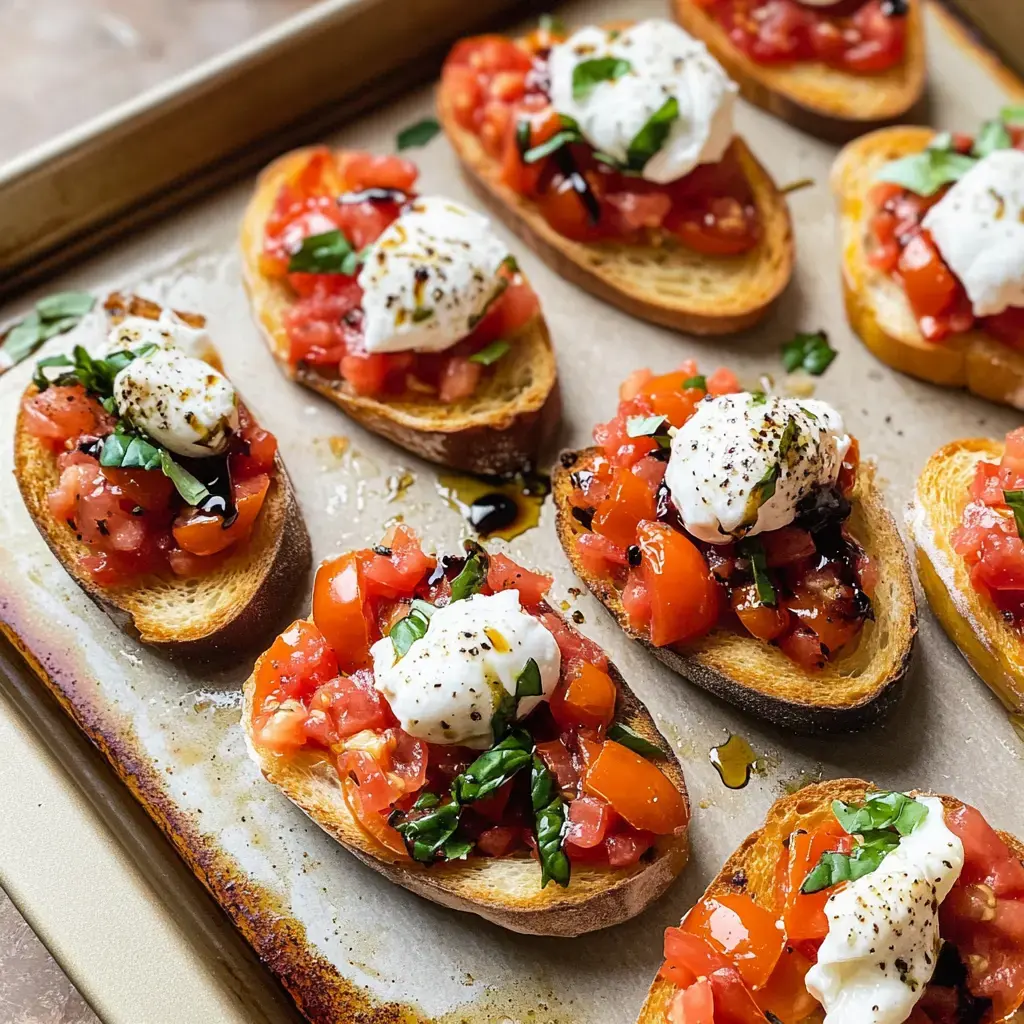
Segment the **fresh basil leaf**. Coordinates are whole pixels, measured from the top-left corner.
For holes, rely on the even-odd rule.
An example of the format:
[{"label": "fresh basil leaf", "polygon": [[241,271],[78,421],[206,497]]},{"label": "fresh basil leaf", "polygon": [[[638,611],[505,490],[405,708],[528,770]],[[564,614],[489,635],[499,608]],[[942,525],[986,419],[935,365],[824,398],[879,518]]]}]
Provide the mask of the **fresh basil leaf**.
[{"label": "fresh basil leaf", "polygon": [[392,642],[396,657],[400,659],[406,654],[414,642],[426,635],[429,624],[429,617],[417,608],[411,608],[408,614],[393,625],[388,635]]},{"label": "fresh basil leaf", "polygon": [[946,152],[954,151],[954,140],[951,132],[946,131],[935,134],[928,144],[926,148],[937,151]]},{"label": "fresh basil leaf", "polygon": [[851,834],[864,834],[894,827],[902,835],[908,835],[926,818],[928,810],[925,805],[904,794],[896,792],[885,792],[871,795],[864,804],[854,805],[835,800],[832,804],[833,814],[845,830]]},{"label": "fresh basil leaf", "polygon": [[72,316],[42,323],[40,334],[42,341],[46,341],[56,336],[67,332],[77,326],[81,318]]},{"label": "fresh basil leaf", "polygon": [[646,164],[662,146],[670,133],[672,125],[679,115],[679,106],[676,97],[669,97],[661,107],[655,111],[629,144],[626,163],[631,170],[642,171]]},{"label": "fresh basil leaf", "polygon": [[[532,164],[550,155],[564,146],[583,141],[582,134],[577,127],[565,127],[547,140],[527,150],[522,156],[523,162],[527,164]],[[567,119],[563,115],[563,122]]]},{"label": "fresh basil leaf", "polygon": [[751,405],[759,406],[767,403],[767,394],[763,391],[758,390],[751,392]]},{"label": "fresh basil leaf", "polygon": [[530,658],[517,678],[515,698],[520,699],[525,697],[542,696],[543,692],[542,678],[538,664],[534,659]]},{"label": "fresh basil leaf", "polygon": [[486,580],[489,569],[489,557],[485,549],[474,541],[466,541],[464,545],[467,555],[466,561],[462,569],[451,583],[451,601],[461,600],[470,597],[481,589]]},{"label": "fresh basil leaf", "polygon": [[1013,512],[1017,531],[1020,538],[1024,539],[1024,490],[1003,490],[1003,497],[1005,502]]},{"label": "fresh basil leaf", "polygon": [[340,230],[334,229],[329,231],[308,236],[302,240],[301,245],[290,257],[287,269],[291,272],[338,274],[346,273],[346,262],[354,251],[349,241]]},{"label": "fresh basil leaf", "polygon": [[193,475],[176,462],[166,450],[160,449],[160,467],[165,475],[171,480],[180,495],[189,506],[198,506],[211,494],[206,486]]},{"label": "fresh basil leaf", "polygon": [[897,184],[922,197],[930,197],[946,185],[957,181],[973,168],[977,162],[975,158],[952,150],[926,149],[920,153],[911,155],[886,164],[876,175],[876,180]]},{"label": "fresh basil leaf", "polygon": [[626,427],[627,436],[634,438],[645,436],[655,436],[665,421],[665,417],[657,414],[651,416],[635,415],[627,418]]},{"label": "fresh basil leaf", "polygon": [[409,855],[417,862],[429,864],[434,862],[449,840],[454,836],[459,824],[461,808],[457,802],[438,805],[424,813],[413,816],[402,810],[394,810],[388,818],[388,822],[402,837]]},{"label": "fresh basil leaf", "polygon": [[1000,113],[1000,119],[1005,123],[1012,124],[1024,122],[1024,105],[1009,105],[1003,107]]},{"label": "fresh basil leaf", "polygon": [[73,366],[72,360],[67,355],[62,354],[44,358],[37,361],[33,378],[33,382],[38,390],[42,391],[51,385],[52,381],[44,372],[45,369],[55,367],[64,367]]},{"label": "fresh basil leaf", "polygon": [[749,560],[759,602],[764,605],[773,606],[777,605],[777,597],[768,568],[764,546],[758,538],[745,538],[738,546],[739,552]]},{"label": "fresh basil leaf", "polygon": [[16,365],[35,351],[44,342],[42,320],[34,309],[11,328],[7,333],[0,348],[2,359],[1,369]]},{"label": "fresh basil leaf", "polygon": [[546,13],[540,16],[538,25],[541,31],[555,35],[564,35],[566,32],[566,27],[564,22],[560,17]]},{"label": "fresh basil leaf", "polygon": [[439,805],[441,799],[438,795],[428,791],[420,794],[412,808],[416,810],[430,809]]},{"label": "fresh basil leaf", "polygon": [[799,428],[795,417],[790,416],[779,442],[779,455],[781,459],[787,459],[792,446],[798,440]]},{"label": "fresh basil leaf", "polygon": [[148,441],[138,436],[115,432],[105,437],[98,461],[101,466],[115,468],[153,470],[162,468],[161,457],[162,450]]},{"label": "fresh basil leaf", "polygon": [[529,118],[519,118],[516,127],[516,134],[515,136],[517,149],[521,159],[530,148],[532,139],[532,126]]},{"label": "fresh basil leaf", "polygon": [[474,843],[467,839],[456,835],[449,838],[444,844],[442,850],[442,859],[447,862],[455,860],[465,860],[474,847]]},{"label": "fresh basil leaf", "polygon": [[975,139],[971,152],[973,156],[982,159],[997,151],[1013,148],[1013,143],[1010,133],[1002,120],[992,120],[984,123]]},{"label": "fresh basil leaf", "polygon": [[462,773],[453,779],[451,791],[453,799],[460,804],[471,803],[491,795],[530,762],[534,745],[531,736],[524,730],[518,729],[511,732],[497,744],[482,754]]},{"label": "fresh basil leaf", "polygon": [[498,694],[498,700],[492,715],[490,724],[493,738],[495,742],[502,740],[508,732],[516,717],[518,705],[517,698],[506,690],[501,684],[494,684]]},{"label": "fresh basil leaf", "polygon": [[898,842],[898,838],[893,836],[895,842],[886,848],[884,844],[856,847],[852,853],[829,852],[823,853],[818,863],[807,876],[801,886],[800,891],[805,894],[811,894],[847,881],[853,881],[870,873],[878,867],[885,856]]},{"label": "fresh basil leaf", "polygon": [[767,469],[761,479],[755,484],[751,494],[753,509],[755,515],[757,510],[774,496],[778,480],[781,474],[781,462],[777,461]]},{"label": "fresh basil leaf", "polygon": [[572,77],[572,91],[573,99],[578,102],[586,100],[598,84],[607,81],[614,81],[633,70],[628,60],[611,56],[588,59],[574,66]]},{"label": "fresh basil leaf", "polygon": [[414,323],[419,323],[431,318],[434,314],[434,309],[430,307],[421,307],[414,308],[411,318]]},{"label": "fresh basil leaf", "polygon": [[614,722],[608,729],[608,738],[617,742],[646,758],[664,758],[667,754],[662,748],[652,743],[640,735],[629,726],[624,723]]},{"label": "fresh basil leaf", "polygon": [[541,889],[545,888],[551,881],[564,888],[569,885],[571,866],[563,847],[567,821],[567,810],[555,778],[538,755],[534,754],[532,758],[531,777],[531,801],[534,813],[534,832],[537,843],[538,858],[541,865]]},{"label": "fresh basil leaf", "polygon": [[427,118],[405,128],[396,135],[396,147],[399,152],[406,149],[422,147],[428,144],[441,130],[439,122],[433,118]]},{"label": "fresh basil leaf", "polygon": [[784,368],[790,373],[799,368],[815,376],[821,376],[839,353],[830,346],[827,333],[823,330],[811,333],[799,333],[790,341],[784,344],[782,350],[782,360]]},{"label": "fresh basil leaf", "polygon": [[490,366],[499,360],[510,351],[511,347],[510,342],[500,339],[489,344],[468,358],[470,362],[478,363],[485,366]]},{"label": "fresh basil leaf", "polygon": [[695,375],[684,380],[682,387],[684,390],[693,388],[707,391],[707,383],[706,376],[702,375]]},{"label": "fresh basil leaf", "polygon": [[73,318],[79,320],[91,311],[95,303],[95,299],[90,293],[78,291],[65,291],[48,296],[36,302],[35,310],[43,320],[48,322]]}]

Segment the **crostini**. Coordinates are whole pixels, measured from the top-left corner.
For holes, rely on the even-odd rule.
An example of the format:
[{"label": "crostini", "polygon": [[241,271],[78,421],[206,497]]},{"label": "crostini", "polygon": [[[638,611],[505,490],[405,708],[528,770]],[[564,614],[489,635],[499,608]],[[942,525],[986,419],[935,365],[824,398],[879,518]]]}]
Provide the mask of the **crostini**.
[{"label": "crostini", "polygon": [[21,402],[14,442],[16,479],[28,511],[55,556],[74,579],[120,626],[134,631],[142,642],[188,655],[219,654],[253,645],[257,634],[280,621],[311,563],[309,537],[273,435],[260,427],[223,373],[200,315],[174,313],[144,299],[113,294],[105,303],[112,325],[106,343],[93,353],[78,344],[71,353],[42,358]]},{"label": "crostini", "polygon": [[799,128],[831,141],[845,141],[872,128],[904,118],[922,99],[927,75],[921,0],[672,0],[676,19],[688,31],[704,42],[733,78],[746,99]]},{"label": "crostini", "polygon": [[774,803],[763,826],[740,845],[680,925],[665,932],[665,961],[639,1015],[638,1024],[774,1024],[824,1020],[857,1024],[992,1024],[1015,1021],[1024,996],[1024,844],[1012,835],[994,830],[978,810],[952,797],[883,792],[858,779],[843,779],[813,785]]},{"label": "crostini", "polygon": [[758,321],[790,280],[795,254],[786,200],[731,125],[736,88],[702,45],[669,21],[654,19],[610,28],[586,27],[567,37],[559,28],[544,27],[517,41],[496,35],[462,39],[445,62],[437,102],[440,120],[470,180],[510,226],[562,276],[636,316],[698,335],[740,331]]},{"label": "crostini", "polygon": [[[905,373],[941,385],[965,388],[993,401],[1024,409],[1024,220],[1024,129],[1000,119],[986,123],[974,138],[917,127],[891,128],[868,135],[844,148],[834,166],[832,182],[840,208],[844,292],[849,324],[880,360]],[[1003,111],[1006,120],[1023,112]]]},{"label": "crostini", "polygon": [[956,441],[944,446],[930,458],[916,484],[914,498],[907,511],[907,528],[915,550],[919,579],[933,612],[971,666],[1014,714],[1024,714],[1024,539],[1024,427],[1008,433],[1004,442],[981,438]]},{"label": "crostini", "polygon": [[241,240],[245,283],[256,320],[276,360],[288,376],[322,394],[360,424],[428,460],[471,472],[502,475],[531,465],[561,416],[556,365],[549,334],[536,296],[505,245],[482,216],[447,198],[415,194],[417,167],[402,158],[318,147],[289,152],[263,170],[243,220]]},{"label": "crostini", "polygon": [[414,533],[401,525],[391,529],[380,546],[339,556],[320,565],[314,587],[311,619],[296,621],[258,662],[244,689],[243,722],[251,753],[265,776],[343,846],[392,881],[445,906],[474,913],[513,931],[569,937],[615,924],[638,913],[665,890],[687,861],[688,800],[680,766],[647,712],[599,647],[576,632],[544,601],[551,579],[468,542],[465,555],[436,558],[424,554]]},{"label": "crostini", "polygon": [[916,607],[906,551],[875,483],[873,467],[859,462],[857,442],[846,433],[840,414],[823,402],[741,391],[735,375],[726,369],[705,377],[688,361],[678,371],[658,376],[639,370],[622,385],[617,416],[594,429],[595,448],[564,452],[552,475],[558,535],[575,571],[625,631],[682,676],[755,714],[798,731],[851,730],[873,721],[896,700],[908,664],[916,628]]}]

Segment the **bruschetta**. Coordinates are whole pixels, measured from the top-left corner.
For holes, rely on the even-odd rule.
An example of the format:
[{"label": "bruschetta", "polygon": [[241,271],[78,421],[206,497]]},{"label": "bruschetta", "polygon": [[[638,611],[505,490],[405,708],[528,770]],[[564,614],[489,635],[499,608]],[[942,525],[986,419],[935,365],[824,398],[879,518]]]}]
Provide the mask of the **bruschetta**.
[{"label": "bruschetta", "polygon": [[832,141],[845,141],[866,131],[905,118],[922,100],[926,78],[926,59],[921,0],[671,0],[676,19],[688,31],[703,41],[732,77],[746,99],[799,128]]},{"label": "bruschetta", "polygon": [[536,296],[505,245],[482,216],[450,199],[416,194],[417,167],[398,157],[316,147],[294,151],[277,159],[262,172],[243,220],[241,240],[245,281],[255,319],[275,359],[287,375],[323,395],[365,427],[428,460],[471,472],[500,474],[522,470],[532,463],[561,416],[556,365],[549,334]]},{"label": "bruschetta", "polygon": [[946,444],[930,458],[918,480],[907,514],[908,533],[915,549],[919,580],[934,614],[977,674],[991,687],[1013,714],[1024,715],[1024,536],[1024,427],[1009,433],[1004,442],[983,438],[967,439]]},{"label": "bruschetta", "polygon": [[374,548],[345,554],[323,563],[316,574],[311,619],[296,621],[260,659],[244,688],[243,723],[251,753],[266,777],[349,851],[394,882],[442,905],[473,913],[519,933],[571,936],[612,925],[637,914],[664,890],[687,861],[688,800],[680,766],[648,713],[601,650],[566,623],[544,600],[551,580],[470,542],[461,556],[428,557],[410,529],[399,524]]},{"label": "bruschetta", "polygon": [[665,930],[665,960],[639,1015],[638,1024],[772,1024],[832,1020],[863,1024],[990,1024],[1016,1021],[1024,994],[1024,843],[1008,833],[996,831],[977,809],[952,797],[881,791],[861,780],[843,779],[812,785],[774,803],[764,825],[741,844],[678,927]]},{"label": "bruschetta", "polygon": [[311,564],[309,537],[273,435],[260,427],[222,371],[200,315],[174,313],[139,297],[114,294],[105,303],[112,324],[107,341],[93,352],[78,344],[71,353],[42,358],[21,402],[14,441],[16,479],[27,508],[40,533],[68,573],[118,624],[135,632],[141,641],[176,653],[206,656],[252,646],[259,631],[277,625]]},{"label": "bruschetta", "polygon": [[856,140],[839,154],[831,179],[839,204],[842,241],[842,271],[847,314],[852,328],[879,359],[896,369],[932,383],[966,389],[991,400],[1024,409],[1024,220],[1024,129],[1001,119],[988,122],[973,138],[920,127],[891,127]]},{"label": "bruschetta", "polygon": [[470,180],[504,220],[562,276],[633,315],[697,335],[741,331],[759,320],[786,286],[792,274],[795,249],[785,198],[731,125],[736,88],[702,45],[669,21],[654,19],[633,24],[583,28],[568,37],[560,28],[544,27],[517,41],[496,35],[462,39],[445,62],[437,102],[440,120]]},{"label": "bruschetta", "polygon": [[635,373],[622,385],[617,416],[594,429],[595,447],[564,453],[552,474],[558,536],[575,571],[626,632],[682,676],[755,714],[798,731],[848,730],[876,720],[898,697],[916,633],[915,602],[907,554],[876,485],[873,467],[859,462],[857,441],[847,434],[840,414],[824,402],[742,391],[734,374],[724,369],[705,377],[688,361],[678,371],[656,376],[646,369]]}]

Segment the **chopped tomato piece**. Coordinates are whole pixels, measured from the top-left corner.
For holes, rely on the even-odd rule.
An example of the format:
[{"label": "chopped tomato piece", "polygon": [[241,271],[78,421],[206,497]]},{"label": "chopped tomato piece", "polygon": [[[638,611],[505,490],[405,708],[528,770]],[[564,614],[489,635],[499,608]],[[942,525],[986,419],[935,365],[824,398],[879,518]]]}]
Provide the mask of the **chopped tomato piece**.
[{"label": "chopped tomato piece", "polygon": [[617,693],[617,687],[608,673],[590,663],[584,662],[578,664],[567,678],[564,689],[560,688],[551,702],[551,710],[557,722],[564,727],[569,726],[591,728],[601,736],[614,718]]},{"label": "chopped tomato piece", "polygon": [[653,520],[656,515],[656,500],[654,491],[629,469],[620,469],[615,472],[609,496],[598,505],[592,521],[592,530],[620,547],[625,548],[635,543],[638,523],[642,520]]},{"label": "chopped tomato piece", "polygon": [[714,1001],[711,983],[707,978],[702,978],[691,985],[677,992],[669,1006],[668,1013],[669,1024],[715,1024]]},{"label": "chopped tomato piece", "polygon": [[792,834],[789,846],[788,889],[784,913],[785,933],[792,942],[823,940],[828,931],[828,922],[824,905],[836,889],[827,889],[811,894],[804,894],[800,890],[807,876],[820,860],[823,853],[833,851],[849,853],[853,845],[852,838],[835,822],[830,822],[817,832],[798,831]]},{"label": "chopped tomato piece", "polygon": [[651,603],[650,640],[656,646],[666,646],[702,635],[712,628],[718,617],[718,589],[702,555],[695,545],[680,532],[666,524],[644,520],[638,527],[637,542],[642,554],[641,571]]},{"label": "chopped tomato piece", "polygon": [[240,481],[233,482],[234,499],[237,515],[229,525],[225,525],[225,519],[219,515],[205,514],[194,508],[176,520],[173,530],[174,539],[182,549],[192,554],[203,556],[212,555],[224,550],[233,544],[246,540],[251,534],[270,487],[270,478],[266,473]]},{"label": "chopped tomato piece", "polygon": [[479,835],[476,841],[476,851],[485,856],[496,857],[502,857],[511,851],[519,837],[520,830],[509,826],[491,826]]},{"label": "chopped tomato piece", "polygon": [[487,581],[488,585],[495,593],[512,588],[519,590],[521,604],[526,607],[536,606],[543,600],[552,583],[552,576],[534,572],[524,568],[502,553],[491,555]]},{"label": "chopped tomato piece", "polygon": [[620,869],[630,867],[637,863],[646,851],[654,845],[656,838],[653,833],[627,827],[623,830],[607,836],[604,841],[604,846],[609,866],[616,869]]},{"label": "chopped tomato piece", "polygon": [[68,440],[85,435],[101,436],[111,431],[115,421],[81,385],[54,385],[23,400],[22,409],[26,431],[57,446]]},{"label": "chopped tomato piece", "polygon": [[583,849],[589,849],[602,845],[612,820],[612,809],[606,801],[589,796],[582,796],[570,802],[568,810],[568,825],[565,835],[566,845]]},{"label": "chopped tomato piece", "polygon": [[400,834],[387,823],[386,811],[401,794],[395,790],[372,757],[362,752],[345,751],[339,760],[339,772],[344,796],[349,807],[365,831],[383,847],[393,853],[407,857],[406,847]]},{"label": "chopped tomato piece", "polygon": [[362,575],[367,595],[394,598],[412,596],[422,580],[436,566],[436,559],[423,553],[416,533],[405,525],[399,525],[391,534],[383,548],[390,553],[376,553],[363,568]]},{"label": "chopped tomato piece", "polygon": [[338,676],[319,686],[309,701],[310,713],[314,720],[318,711],[331,722],[333,743],[367,729],[377,731],[387,728],[394,720],[387,703],[374,686],[372,676],[364,672],[358,672],[351,676]]},{"label": "chopped tomato piece", "polygon": [[583,786],[586,793],[599,797],[611,805],[613,809],[635,828],[661,835],[669,834],[686,825],[689,815],[685,799],[668,778],[654,764],[623,745],[605,740],[597,757],[586,773]]},{"label": "chopped tomato piece", "polygon": [[324,562],[317,570],[314,582],[312,613],[314,622],[334,652],[343,671],[352,672],[370,665],[369,650],[371,642],[370,626],[365,607],[365,585],[360,555],[349,553]]},{"label": "chopped tomato piece", "polygon": [[580,780],[571,755],[567,747],[559,740],[536,743],[536,749],[546,766],[555,776],[560,788],[564,789],[575,788]]}]

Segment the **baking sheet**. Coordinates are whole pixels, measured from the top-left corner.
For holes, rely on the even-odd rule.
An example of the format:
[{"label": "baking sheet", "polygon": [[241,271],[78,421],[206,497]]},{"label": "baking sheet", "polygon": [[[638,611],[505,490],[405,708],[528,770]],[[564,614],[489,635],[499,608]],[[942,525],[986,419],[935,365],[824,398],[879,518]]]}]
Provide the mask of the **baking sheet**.
[{"label": "baking sheet", "polygon": [[[263,781],[246,757],[237,720],[237,687],[251,667],[243,662],[212,677],[157,657],[118,632],[53,561],[29,520],[12,479],[10,447],[0,449],[0,623],[22,645],[274,972],[285,982],[311,1020],[405,1021],[632,1022],[660,959],[662,928],[677,921],[722,862],[785,787],[812,777],[857,774],[886,786],[950,791],[977,804],[999,827],[1024,832],[1024,806],[1008,800],[1009,782],[1020,771],[1022,747],[998,702],[972,674],[925,608],[906,699],[880,729],[821,740],[798,739],[753,721],[675,676],[625,640],[592,598],[581,594],[555,539],[550,505],[537,528],[507,546],[516,559],[555,570],[555,598],[584,613],[583,630],[606,648],[678,750],[694,803],[691,863],[664,899],[639,918],[610,931],[569,941],[512,936],[473,917],[446,911],[391,885],[340,849]],[[850,333],[842,316],[835,223],[826,177],[834,149],[742,105],[737,125],[780,184],[811,176],[816,185],[791,197],[798,249],[797,279],[771,318],[757,330],[735,339],[700,342],[633,320],[558,279],[508,234],[509,241],[541,296],[558,350],[566,408],[560,443],[584,445],[593,423],[611,414],[619,381],[638,365],[666,369],[691,356],[707,369],[730,364],[751,384],[765,371],[781,375],[778,346],[798,329],[828,328],[840,355],[815,392],[841,409],[866,454],[877,457],[893,510],[908,500],[916,471],[937,446],[958,436],[1002,432],[1020,422],[1015,413],[896,375],[874,361]],[[263,422],[278,435],[310,529],[316,559],[378,539],[384,523],[399,515],[435,547],[453,547],[468,531],[440,496],[435,470],[357,428],[336,409],[281,378],[251,323],[241,285],[235,233],[251,182],[243,182],[77,269],[51,287],[133,288],[162,302],[205,313],[229,373]],[[965,35],[934,5],[928,17],[934,120],[939,127],[969,129],[1021,88],[965,44]],[[425,89],[332,136],[333,143],[388,151],[396,130],[428,113],[432,95]],[[741,792],[725,790],[708,760],[708,750],[731,732],[742,734],[766,760],[766,770]],[[423,188],[475,203],[443,138],[417,153]],[[568,22],[663,14],[660,2],[599,0],[560,11]],[[29,366],[0,377],[0,436],[9,436]],[[46,350],[56,350],[98,329],[94,320]]]}]

